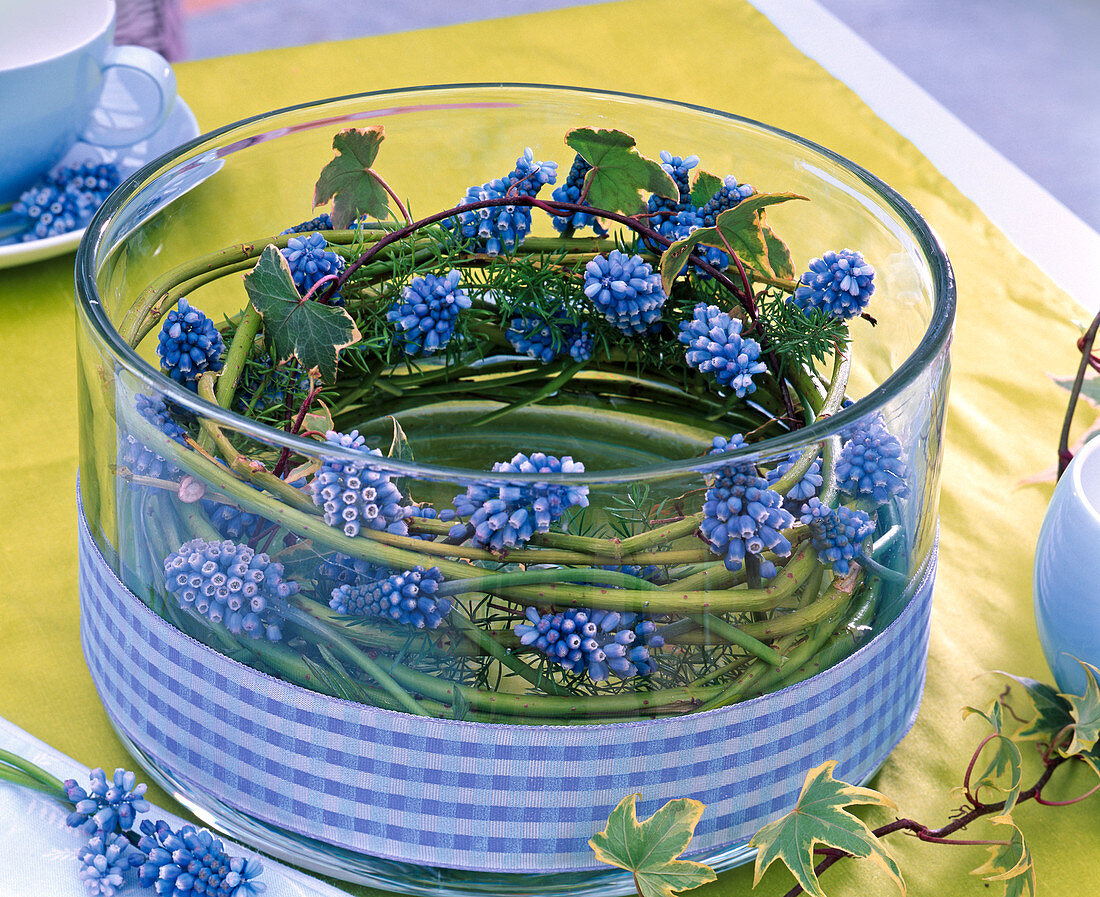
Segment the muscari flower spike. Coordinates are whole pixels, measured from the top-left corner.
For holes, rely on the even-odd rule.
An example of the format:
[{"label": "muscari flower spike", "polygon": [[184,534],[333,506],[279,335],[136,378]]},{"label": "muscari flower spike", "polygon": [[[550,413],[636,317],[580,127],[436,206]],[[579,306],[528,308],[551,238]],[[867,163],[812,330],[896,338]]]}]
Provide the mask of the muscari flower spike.
[{"label": "muscari flower spike", "polygon": [[564,309],[558,308],[550,321],[538,316],[517,316],[512,318],[509,328],[505,335],[510,344],[519,352],[546,363],[563,354],[567,354],[576,362],[586,361],[591,357],[594,341],[587,324],[576,325],[571,323]]},{"label": "muscari flower spike", "polygon": [[144,798],[147,786],[143,783],[137,783],[135,773],[118,768],[109,781],[103,769],[97,768],[89,772],[90,785],[87,791],[72,779],[64,780],[63,785],[67,799],[74,804],[74,810],[68,816],[66,821],[69,826],[79,829],[89,836],[98,833],[124,832],[133,827],[137,814],[149,811],[150,805]]},{"label": "muscari flower spike", "polygon": [[739,398],[755,391],[756,387],[752,380],[753,376],[766,371],[766,365],[758,360],[762,349],[757,340],[740,336],[742,321],[722,311],[716,306],[701,303],[695,306],[692,320],[680,322],[678,340],[686,345],[686,361],[705,374],[713,374],[720,385],[731,387]]},{"label": "muscari flower spike", "polygon": [[811,260],[808,271],[802,274],[790,302],[805,313],[815,309],[825,312],[829,317],[842,320],[856,317],[864,311],[874,291],[874,268],[865,262],[861,252],[845,249],[838,251],[826,251],[822,257]]},{"label": "muscari flower spike", "polygon": [[[491,256],[499,255],[502,251],[511,252],[522,243],[531,227],[532,216],[530,207],[514,205],[503,205],[465,211],[454,218],[445,220],[443,226],[450,229],[457,229],[459,235],[477,250]],[[462,205],[519,195],[534,196],[544,184],[553,184],[556,179],[556,162],[534,162],[532,151],[527,147],[510,174],[503,178],[494,179],[484,184],[469,187],[460,203]]]},{"label": "muscari flower spike", "polygon": [[[569,171],[565,182],[552,192],[552,198],[560,202],[579,203],[585,177],[592,166],[581,155],[577,154]],[[587,212],[578,211],[568,215],[554,216],[551,221],[556,230],[563,233],[570,228],[575,232],[588,226],[592,228],[596,236],[601,237],[607,236],[608,232],[602,225],[597,217]]]},{"label": "muscari flower spike", "polygon": [[412,569],[389,575],[382,574],[372,581],[340,585],[332,590],[329,606],[339,614],[345,615],[378,617],[422,629],[435,629],[450,612],[452,604],[446,599],[433,597],[443,580],[442,574],[438,567],[425,568],[419,565]]},{"label": "muscari flower spike", "polygon": [[[488,480],[468,486],[465,494],[456,496],[453,503],[457,515],[469,518],[468,524],[456,523],[449,534],[454,538],[465,538],[472,531],[471,539],[478,545],[499,551],[525,544],[535,532],[548,532],[550,524],[558,519],[571,507],[587,507],[589,487],[552,483],[513,483]],[[535,451],[529,456],[518,452],[509,462],[495,462],[492,468],[492,473],[579,473],[584,471],[584,465],[568,456],[559,458]]]},{"label": "muscari flower spike", "polygon": [[162,325],[158,338],[157,355],[166,374],[193,391],[197,389],[197,379],[206,371],[220,371],[223,365],[221,357],[225,347],[223,339],[211,320],[200,310],[190,306],[186,297],[178,301],[177,308],[169,312]]},{"label": "muscari flower spike", "polygon": [[[310,493],[315,504],[323,510],[326,524],[339,528],[350,537],[355,537],[363,529],[382,530],[404,536],[408,533],[406,518],[411,516],[410,508],[402,506],[403,497],[388,475],[367,462],[324,459],[321,467],[310,482]],[[346,434],[333,431],[326,431],[326,442],[348,449],[362,449],[366,439],[355,429]],[[382,457],[378,449],[360,452],[365,458]]]},{"label": "muscari flower spike", "polygon": [[271,561],[266,553],[257,553],[249,546],[226,540],[219,542],[195,538],[165,558],[164,569],[166,587],[184,609],[192,609],[213,623],[223,625],[233,634],[245,633],[251,637],[279,641],[281,637],[279,604],[299,592],[298,582],[283,579],[283,564]]},{"label": "muscari flower spike", "polygon": [[21,236],[23,241],[41,239],[86,227],[94,213],[120,181],[120,173],[115,165],[109,163],[99,164],[87,163],[61,169],[22,193],[12,207],[14,213],[24,216],[28,221],[29,230]]},{"label": "muscari flower spike", "polygon": [[142,864],[146,859],[145,855],[130,842],[125,835],[117,832],[101,833],[92,836],[87,845],[79,850],[77,857],[80,864],[78,876],[91,897],[115,897],[125,886],[125,872]]},{"label": "muscari flower spike", "polygon": [[861,510],[855,510],[842,506],[834,509],[814,497],[802,507],[801,522],[809,527],[814,547],[823,563],[831,565],[836,574],[847,575],[850,571],[849,562],[861,558],[863,541],[873,532],[875,525],[867,513]]},{"label": "muscari flower spike", "polygon": [[[716,555],[723,556],[726,568],[734,572],[740,569],[747,555],[761,555],[766,549],[781,557],[789,557],[792,547],[782,531],[791,527],[795,521],[793,515],[783,507],[783,496],[768,487],[767,479],[756,475],[752,462],[741,462],[719,470],[705,492],[703,508],[704,517],[699,529]],[[715,439],[711,455],[744,445],[743,438],[734,437],[725,441],[725,448],[720,445],[721,436]],[[760,558],[760,574],[765,579],[769,579],[777,573],[774,564]]]},{"label": "muscari flower spike", "polygon": [[640,619],[637,614],[579,608],[571,608],[559,613],[539,614],[535,608],[527,607],[525,614],[525,622],[515,625],[513,631],[524,645],[531,646],[548,656],[551,660],[577,675],[587,675],[593,682],[606,681],[612,673],[623,679],[652,673],[656,668],[648,649],[663,647],[664,638],[655,634],[656,626],[652,620]]},{"label": "muscari flower spike", "polygon": [[585,266],[584,293],[611,324],[627,335],[648,333],[659,329],[662,313],[667,297],[662,287],[660,275],[639,255],[628,256],[618,250],[611,250],[608,254],[596,256]]},{"label": "muscari flower spike", "polygon": [[333,225],[331,215],[326,212],[314,218],[292,226],[280,232],[281,235],[303,233],[307,233],[313,231],[324,231],[333,229]]},{"label": "muscari flower spike", "polygon": [[697,210],[703,227],[712,227],[716,225],[718,215],[727,210],[736,206],[755,192],[754,188],[747,184],[738,184],[735,177],[731,175],[724,178],[723,184],[709,200]]},{"label": "muscari flower spike", "polygon": [[901,456],[903,451],[900,441],[887,430],[881,416],[877,416],[849,436],[840,453],[836,466],[837,487],[844,493],[859,497],[867,496],[877,503],[885,503],[892,496],[903,498],[909,495],[908,468]]},{"label": "muscari flower spike", "polygon": [[142,836],[137,847],[148,857],[139,870],[139,881],[142,886],[153,886],[158,897],[252,897],[266,891],[266,884],[257,880],[263,871],[259,860],[228,856],[222,842],[205,830],[186,824],[175,832],[163,819],[153,823],[147,819],[141,823]]},{"label": "muscari flower spike", "polygon": [[336,253],[328,249],[328,242],[320,232],[314,231],[289,239],[285,248],[279,250],[288,263],[293,280],[300,294],[304,296],[324,277],[331,275],[339,275],[345,267],[344,260]]},{"label": "muscari flower spike", "polygon": [[397,332],[394,343],[410,356],[429,356],[448,344],[453,335],[457,319],[461,311],[470,307],[473,302],[460,285],[461,275],[458,269],[452,269],[442,277],[430,274],[413,278],[403,290],[401,300],[393,303],[387,312],[387,319],[394,324]]},{"label": "muscari flower spike", "polygon": [[[804,502],[817,495],[823,481],[821,470],[821,459],[819,455],[811,464],[802,478],[791,487],[786,494],[786,500],[791,501]],[[771,470],[767,472],[766,476],[769,486],[774,486],[790,469],[797,460],[801,454],[801,450],[795,450],[790,453]]]},{"label": "muscari flower spike", "polygon": [[375,578],[383,568],[370,564],[368,561],[339,552],[335,552],[330,556],[322,559],[318,565],[317,572],[318,578],[326,580],[338,586],[344,584],[353,585],[363,580]]},{"label": "muscari flower spike", "polygon": [[699,156],[692,155],[685,157],[674,156],[667,151],[661,151],[659,155],[661,167],[671,176],[677,185],[679,196],[677,200],[670,200],[655,194],[651,195],[647,202],[647,220],[651,221],[653,228],[666,237],[674,239],[675,219],[679,212],[689,212],[695,209],[690,199],[690,171],[699,164]]},{"label": "muscari flower spike", "polygon": [[[181,476],[181,471],[158,454],[152,451],[131,434],[125,434],[120,463],[128,468],[131,473],[160,479],[173,480]],[[163,398],[137,394],[135,398],[135,409],[139,415],[175,442],[186,446],[186,430],[173,420]]]},{"label": "muscari flower spike", "polygon": [[236,541],[244,539],[248,535],[252,535],[256,524],[264,518],[238,507],[208,498],[202,497],[201,502],[203,509],[213,526],[223,538]]}]

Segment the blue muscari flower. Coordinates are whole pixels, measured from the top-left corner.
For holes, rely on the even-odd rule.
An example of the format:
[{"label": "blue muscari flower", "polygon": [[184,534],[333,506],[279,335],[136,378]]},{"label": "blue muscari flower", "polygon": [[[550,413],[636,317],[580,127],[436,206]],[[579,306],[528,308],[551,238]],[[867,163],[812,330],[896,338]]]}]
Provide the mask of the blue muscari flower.
[{"label": "blue muscari flower", "polygon": [[[553,191],[552,198],[561,202],[579,203],[585,176],[592,166],[577,153],[564,184]],[[551,221],[557,231],[564,232],[569,228],[577,231],[590,226],[598,237],[607,236],[608,232],[602,225],[599,219],[590,213],[577,211],[570,215],[554,216]]]},{"label": "blue muscari flower", "polygon": [[378,617],[422,629],[436,629],[451,610],[451,603],[446,599],[432,597],[444,579],[438,567],[425,568],[418,565],[412,569],[389,575],[382,574],[371,581],[361,581],[357,584],[341,584],[332,590],[329,606],[339,614],[345,615]]},{"label": "blue muscari flower", "polygon": [[[716,472],[705,493],[703,506],[704,518],[699,529],[715,553],[724,557],[726,567],[733,572],[740,569],[746,555],[759,555],[766,549],[781,557],[790,556],[791,544],[781,532],[794,524],[794,516],[783,507],[783,496],[768,488],[767,480],[756,475],[754,466],[750,463],[730,464]],[[744,445],[743,437],[736,435],[729,440],[716,436],[712,455]],[[776,572],[773,563],[761,559],[761,576],[770,579]]]},{"label": "blue muscari flower", "polygon": [[229,856],[222,842],[205,830],[186,824],[175,832],[163,819],[153,823],[147,819],[141,823],[142,836],[137,847],[148,857],[139,869],[139,881],[142,886],[154,886],[157,897],[251,897],[266,891],[266,885],[257,879],[262,873],[262,865],[258,860]]},{"label": "blue muscari flower", "polygon": [[[411,504],[408,509],[408,519],[420,518],[425,519],[439,519],[442,515],[434,508],[427,505],[421,505]],[[413,538],[429,541],[434,540],[434,536],[430,533],[419,533],[414,535],[410,533]]]},{"label": "blue muscari flower", "polygon": [[223,365],[221,355],[225,347],[221,336],[211,320],[201,311],[190,306],[186,298],[181,298],[176,308],[168,313],[162,325],[158,339],[157,354],[160,359],[162,368],[168,376],[195,392],[198,377],[206,371],[220,371]]},{"label": "blue muscari flower", "polygon": [[545,654],[553,661],[576,675],[587,675],[593,682],[606,681],[612,672],[623,679],[653,673],[656,668],[648,649],[663,647],[664,638],[655,634],[656,626],[652,620],[639,618],[637,614],[579,608],[572,608],[559,613],[539,614],[535,608],[527,607],[524,622],[514,626],[513,631],[524,645],[531,646]]},{"label": "blue muscari flower", "polygon": [[720,213],[734,207],[754,193],[754,188],[749,184],[739,185],[733,175],[724,178],[723,184],[716,192],[698,211],[702,227],[715,227],[717,217]]},{"label": "blue muscari flower", "polygon": [[[678,240],[686,238],[695,230],[706,225],[699,211],[693,205],[689,210],[681,211],[672,217],[664,232],[670,239]],[[707,263],[719,270],[724,270],[730,266],[730,256],[718,247],[701,244],[694,246],[694,251],[700,254]],[[700,278],[706,279],[712,276],[692,261],[693,268]]]},{"label": "blue muscari flower", "polygon": [[125,885],[125,874],[129,869],[141,865],[146,859],[144,854],[129,842],[126,836],[117,832],[101,833],[93,836],[85,847],[81,848],[77,855],[80,866],[78,875],[91,897],[114,897]]},{"label": "blue muscari flower", "polygon": [[383,568],[370,564],[368,561],[339,552],[335,552],[330,556],[322,559],[318,566],[318,577],[337,585],[347,584],[353,585],[363,580],[376,578]]},{"label": "blue muscari flower", "polygon": [[[458,230],[459,235],[477,250],[491,256],[499,255],[502,251],[512,252],[525,238],[531,227],[532,219],[531,208],[524,206],[505,205],[467,211],[443,222],[444,227]],[[503,178],[494,179],[484,184],[469,187],[460,203],[464,205],[491,199],[502,199],[510,195],[534,196],[544,184],[554,184],[556,177],[556,162],[535,162],[531,150],[527,148],[510,174]]]},{"label": "blue muscari flower", "polygon": [[277,641],[281,639],[279,604],[299,592],[298,582],[283,579],[284,569],[282,563],[272,562],[266,553],[256,553],[251,547],[228,540],[208,542],[196,537],[167,556],[163,564],[166,587],[184,609],[192,609],[213,623],[223,625],[234,634],[244,633],[252,637]]},{"label": "blue muscari flower", "polygon": [[647,201],[648,220],[653,228],[666,237],[673,238],[674,222],[678,213],[695,209],[690,200],[690,171],[698,165],[699,159],[694,154],[685,158],[673,156],[667,151],[661,151],[659,155],[661,167],[673,178],[677,185],[679,196],[678,200],[674,201],[654,194]]},{"label": "blue muscari flower", "polygon": [[[387,474],[371,466],[368,461],[347,461],[324,459],[321,468],[310,482],[310,490],[314,503],[323,510],[326,524],[339,528],[350,537],[355,537],[364,528],[404,535],[408,533],[406,519],[410,514],[410,509],[402,506],[403,496]],[[331,444],[352,449],[361,449],[366,442],[356,429],[347,434],[330,431],[326,432],[326,440]],[[381,456],[381,452],[376,449],[361,452],[365,459]]]},{"label": "blue muscari flower", "polygon": [[874,268],[865,262],[861,252],[844,249],[839,251],[826,251],[822,257],[811,260],[808,271],[802,274],[790,302],[804,312],[818,309],[835,319],[848,319],[860,315],[866,307],[874,290]]},{"label": "blue muscari flower", "polygon": [[[173,480],[181,475],[181,471],[141,443],[131,434],[125,434],[121,457],[121,463],[133,473],[160,479]],[[186,430],[172,419],[165,401],[159,396],[155,398],[139,393],[135,398],[135,408],[138,414],[174,441],[186,447]]]},{"label": "blue muscari flower", "polygon": [[587,324],[573,325],[563,308],[558,308],[549,321],[539,316],[517,316],[512,318],[509,328],[505,335],[516,351],[547,363],[562,354],[567,352],[574,361],[586,361],[591,357],[594,341]]},{"label": "blue muscari flower", "polygon": [[12,211],[28,219],[28,231],[21,237],[25,241],[39,239],[84,228],[108,194],[120,183],[120,174],[115,164],[86,164],[63,168],[22,193],[12,207]]},{"label": "blue muscari flower", "polygon": [[[821,470],[821,459],[819,455],[813,462],[804,475],[786,494],[786,499],[790,501],[804,502],[817,495],[823,481]],[[766,475],[770,487],[784,476],[801,454],[801,450],[795,450],[790,453],[771,470]]]},{"label": "blue muscari flower", "polygon": [[335,252],[327,249],[328,243],[320,232],[312,231],[301,236],[291,237],[284,248],[279,251],[287,261],[295,284],[300,294],[305,296],[321,278],[330,275],[339,275],[345,267],[344,260]]},{"label": "blue muscari flower", "polygon": [[100,833],[125,832],[133,827],[137,814],[148,811],[150,806],[144,798],[146,787],[145,783],[137,783],[135,773],[118,768],[109,781],[103,769],[97,768],[90,771],[90,784],[87,791],[72,779],[66,780],[63,785],[67,799],[74,804],[74,809],[67,818],[67,824],[89,835]]},{"label": "blue muscari flower", "polygon": [[[488,480],[468,486],[466,493],[455,497],[453,504],[458,515],[469,518],[468,525],[459,523],[452,527],[451,535],[456,538],[464,537],[473,528],[472,540],[477,544],[498,551],[525,544],[535,532],[548,533],[550,524],[559,519],[569,507],[587,507],[589,487],[552,483],[515,483]],[[579,473],[584,471],[584,464],[566,456],[561,459],[535,451],[529,456],[519,452],[508,462],[495,462],[492,468],[492,473]]]},{"label": "blue muscari flower", "polygon": [[647,333],[659,329],[662,312],[667,297],[662,287],[660,275],[639,255],[628,256],[618,250],[612,250],[606,255],[599,255],[586,264],[585,271],[584,293],[609,322],[627,335]]},{"label": "blue muscari flower", "polygon": [[680,322],[679,340],[687,346],[686,361],[704,373],[713,373],[720,385],[730,386],[739,398],[755,391],[756,387],[752,380],[753,375],[766,372],[766,365],[758,360],[761,352],[760,343],[750,338],[743,338],[740,333],[743,322],[714,306],[701,303],[695,306],[692,320]]},{"label": "blue muscari flower", "polygon": [[863,541],[874,531],[875,524],[866,512],[841,506],[835,509],[813,497],[802,508],[801,522],[809,527],[814,546],[821,561],[831,566],[838,575],[847,575],[850,570],[849,562],[861,557]]},{"label": "blue muscari flower", "polygon": [[453,335],[458,316],[462,310],[471,307],[472,301],[460,285],[461,275],[459,269],[452,269],[442,277],[430,274],[413,278],[403,290],[401,300],[393,303],[387,312],[387,319],[394,324],[397,332],[395,342],[408,356],[431,355],[448,343]]},{"label": "blue muscari flower", "polygon": [[837,487],[842,491],[853,496],[868,496],[877,503],[884,503],[892,496],[903,498],[909,494],[908,469],[902,458],[902,447],[900,441],[887,430],[881,416],[877,416],[849,436],[842,449],[836,464]]},{"label": "blue muscari flower", "polygon": [[264,518],[235,506],[203,497],[201,501],[203,509],[213,526],[224,539],[239,541],[253,534],[256,524]]},{"label": "blue muscari flower", "polygon": [[292,226],[280,232],[281,235],[303,233],[314,231],[318,231],[333,230],[333,224],[330,214],[326,212],[314,218]]}]

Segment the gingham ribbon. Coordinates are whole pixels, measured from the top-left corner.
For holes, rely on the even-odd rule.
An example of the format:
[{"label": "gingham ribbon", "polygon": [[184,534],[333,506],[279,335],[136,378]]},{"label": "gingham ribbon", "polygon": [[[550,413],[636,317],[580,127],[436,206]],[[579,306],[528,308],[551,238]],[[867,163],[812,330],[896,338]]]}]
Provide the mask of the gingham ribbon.
[{"label": "gingham ribbon", "polygon": [[924,681],[935,552],[912,599],[894,622],[846,660],[818,675],[773,694],[717,710],[662,720],[579,726],[526,726],[449,721],[378,709],[313,693],[234,662],[183,634],[152,612],[119,581],[92,539],[81,507],[79,545],[82,644],[88,665],[107,712],[117,727],[176,780],[266,823],[370,856],[427,865],[494,872],[555,872],[601,868],[587,843],[625,794],[640,793],[639,816],[651,814],[669,799],[691,796],[707,805],[691,846],[692,855],[710,854],[746,841],[756,830],[792,808],[808,771],[830,758],[838,761],[836,776],[857,783],[869,778],[911,726],[916,716]]}]

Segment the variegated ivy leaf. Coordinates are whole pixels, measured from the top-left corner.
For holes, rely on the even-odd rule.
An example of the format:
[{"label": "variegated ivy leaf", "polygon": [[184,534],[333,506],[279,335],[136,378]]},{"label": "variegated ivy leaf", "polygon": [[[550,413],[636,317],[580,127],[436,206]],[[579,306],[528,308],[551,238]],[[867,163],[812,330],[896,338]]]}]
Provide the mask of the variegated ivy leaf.
[{"label": "variegated ivy leaf", "polygon": [[690,202],[697,207],[702,207],[714,196],[723,185],[723,180],[707,171],[698,170],[692,184],[690,195]]},{"label": "variegated ivy leaf", "polygon": [[986,720],[994,730],[994,735],[981,752],[989,758],[985,770],[970,778],[971,792],[976,795],[982,787],[989,787],[1005,794],[1004,814],[1010,813],[1019,798],[1023,779],[1023,758],[1017,745],[1003,731],[1003,712],[1000,699],[993,702],[988,712],[971,707],[963,708],[964,717],[974,714]]},{"label": "variegated ivy leaf", "polygon": [[637,793],[624,798],[610,814],[606,828],[588,841],[599,861],[632,872],[641,897],[671,897],[676,892],[692,889],[717,879],[715,873],[707,865],[677,859],[687,847],[705,807],[700,801],[682,798],[669,801],[648,819],[639,823],[636,814]]},{"label": "variegated ivy leaf", "polygon": [[789,813],[759,830],[750,841],[750,847],[759,848],[755,866],[754,887],[767,869],[777,858],[785,864],[803,889],[814,897],[826,897],[816,876],[814,851],[817,844],[839,849],[861,858],[869,858],[883,868],[895,882],[904,896],[906,889],[900,871],[895,861],[869,827],[845,808],[859,803],[896,809],[896,805],[881,793],[849,784],[834,778],[832,773],[837,761],[829,761],[809,772],[796,805]]},{"label": "variegated ivy leaf", "polygon": [[980,867],[972,871],[972,875],[983,875],[986,882],[1003,882],[1005,887],[1005,897],[1034,897],[1036,890],[1036,880],[1032,858],[1021,831],[1007,814],[991,817],[992,824],[1011,826],[1010,843],[991,845],[987,848],[992,856]]},{"label": "variegated ivy leaf", "polygon": [[322,170],[315,186],[314,207],[323,204],[334,198],[332,220],[335,228],[342,229],[361,216],[366,214],[379,220],[389,215],[388,194],[372,168],[384,135],[384,126],[374,125],[364,129],[347,129],[335,134],[332,145],[337,154]]},{"label": "variegated ivy leaf", "polygon": [[1100,685],[1097,680],[1100,672],[1095,666],[1083,661],[1079,661],[1084,668],[1086,676],[1086,688],[1084,694],[1079,696],[1061,694],[1070,705],[1070,712],[1074,723],[1073,738],[1069,746],[1061,752],[1066,756],[1086,753],[1095,748],[1100,737]]},{"label": "variegated ivy leaf", "polygon": [[641,193],[652,193],[676,201],[679,197],[679,190],[673,178],[654,160],[644,157],[637,151],[634,138],[622,131],[585,128],[576,128],[566,134],[566,143],[593,167],[586,174],[582,190],[589,205],[610,211],[619,211],[632,215],[645,208]]},{"label": "variegated ivy leaf", "polygon": [[393,427],[393,436],[387,457],[396,459],[402,461],[413,461],[414,457],[412,449],[406,434],[396,417],[391,416]]},{"label": "variegated ivy leaf", "polygon": [[1029,678],[998,671],[998,674],[1012,679],[1021,686],[1030,699],[1035,714],[1012,737],[1018,740],[1039,740],[1049,742],[1068,725],[1072,725],[1071,706],[1068,701],[1057,693],[1056,689],[1044,683]]},{"label": "variegated ivy leaf", "polygon": [[317,367],[324,382],[335,383],[339,352],[359,339],[360,335],[352,318],[342,308],[304,300],[297,291],[287,261],[272,243],[264,249],[253,270],[244,276],[244,285],[252,303],[263,319],[264,337],[277,364],[296,357],[306,370]]}]

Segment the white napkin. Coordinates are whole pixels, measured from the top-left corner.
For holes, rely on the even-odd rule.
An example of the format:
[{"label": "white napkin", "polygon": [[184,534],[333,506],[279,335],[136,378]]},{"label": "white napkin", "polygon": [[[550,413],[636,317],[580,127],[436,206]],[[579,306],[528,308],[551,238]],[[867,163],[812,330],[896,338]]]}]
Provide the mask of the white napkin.
[{"label": "white napkin", "polygon": [[[87,897],[88,893],[78,876],[77,852],[87,841],[86,835],[66,825],[67,811],[63,804],[39,792],[0,780],[0,893],[6,897]],[[63,780],[71,777],[86,786],[89,770],[0,716],[0,746],[38,765]],[[260,880],[267,884],[266,897],[347,897],[346,893],[265,856],[260,856],[264,871]],[[186,821],[154,807],[142,819],[164,819],[175,829]],[[253,851],[221,838],[231,856],[256,857]],[[152,888],[142,888],[134,882],[122,893],[139,897],[153,894]],[[141,769],[134,768],[141,782]]]}]

